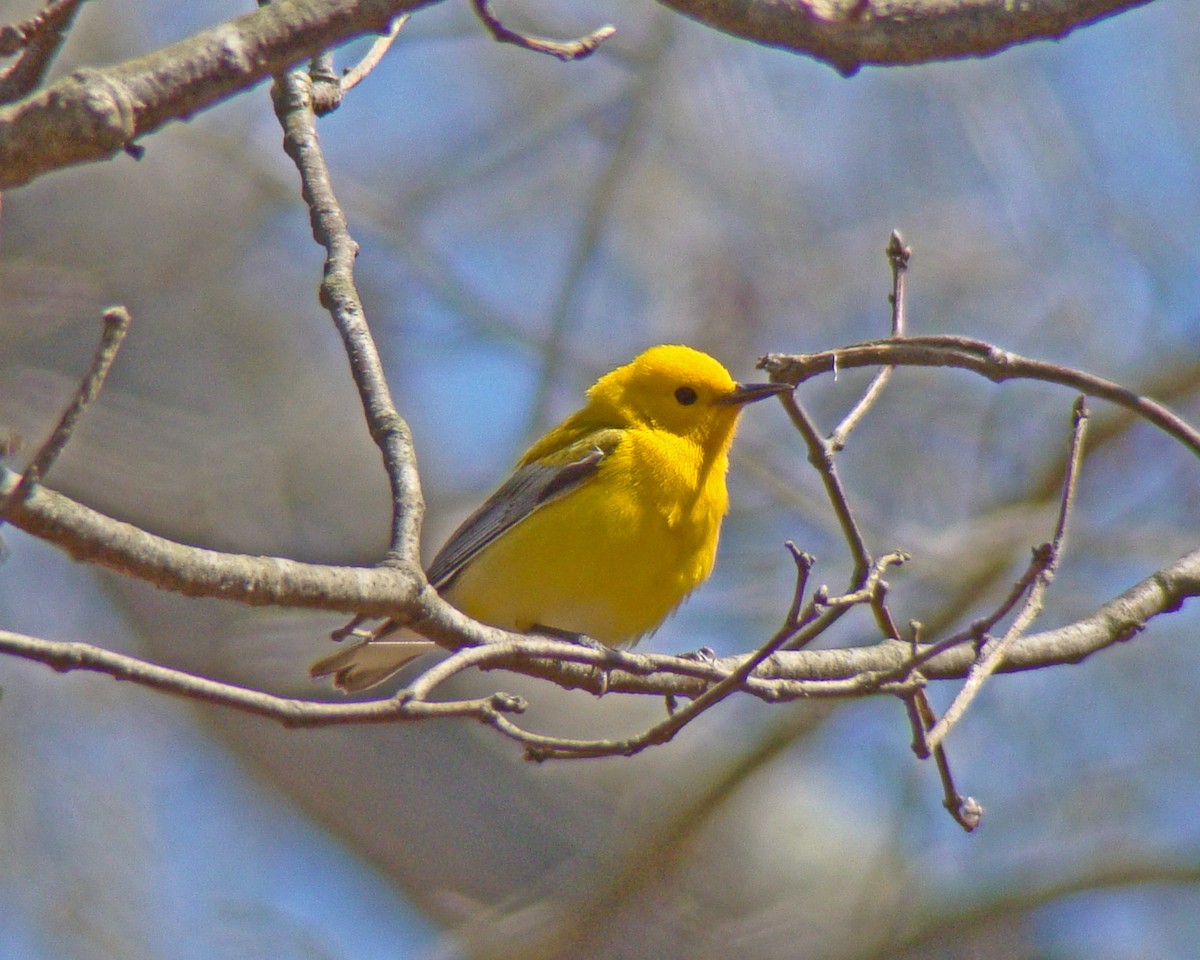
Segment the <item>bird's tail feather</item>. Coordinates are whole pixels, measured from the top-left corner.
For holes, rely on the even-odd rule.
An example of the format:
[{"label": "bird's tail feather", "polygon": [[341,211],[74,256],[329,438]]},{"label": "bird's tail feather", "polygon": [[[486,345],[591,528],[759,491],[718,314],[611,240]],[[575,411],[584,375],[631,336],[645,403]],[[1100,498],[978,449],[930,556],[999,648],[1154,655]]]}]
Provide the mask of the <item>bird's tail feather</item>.
[{"label": "bird's tail feather", "polygon": [[426,640],[384,641],[365,639],[316,660],[309,665],[309,674],[313,679],[330,676],[335,687],[346,693],[357,693],[384,682],[412,660],[436,649],[438,645]]}]

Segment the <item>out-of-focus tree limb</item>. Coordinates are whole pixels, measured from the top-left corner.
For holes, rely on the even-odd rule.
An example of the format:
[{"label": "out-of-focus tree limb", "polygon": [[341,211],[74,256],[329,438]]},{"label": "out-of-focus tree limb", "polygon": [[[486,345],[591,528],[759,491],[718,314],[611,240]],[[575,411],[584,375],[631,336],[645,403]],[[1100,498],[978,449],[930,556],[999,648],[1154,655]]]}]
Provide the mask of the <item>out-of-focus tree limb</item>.
[{"label": "out-of-focus tree limb", "polygon": [[[368,33],[385,34],[396,17],[429,4],[434,0],[280,0],[147,55],[106,68],[80,70],[0,111],[0,190],[22,185],[54,169],[112,158],[122,151],[136,152],[136,141],[173,120],[185,119],[322,51]],[[1021,41],[1060,37],[1076,28],[1145,3],[1150,0],[1040,0],[1037,4],[1006,0],[663,0],[671,9],[738,37],[805,53],[851,74],[863,64],[905,64],[992,54]]]},{"label": "out-of-focus tree limb", "polygon": [[1011,921],[1079,894],[1135,886],[1158,885],[1194,886],[1200,883],[1200,864],[1178,856],[1129,853],[1081,864],[1072,873],[1040,882],[1017,882],[997,886],[1002,892],[997,895],[984,897],[955,909],[931,909],[913,922],[909,929],[862,951],[847,956],[846,960],[877,960],[920,956],[971,932]]},{"label": "out-of-focus tree limb", "polygon": [[1058,39],[1078,28],[1151,1],[1147,0],[906,0],[661,0],[666,6],[709,26],[751,41],[808,54],[850,76],[864,65],[897,65],[992,55],[1016,44],[1041,39]]}]

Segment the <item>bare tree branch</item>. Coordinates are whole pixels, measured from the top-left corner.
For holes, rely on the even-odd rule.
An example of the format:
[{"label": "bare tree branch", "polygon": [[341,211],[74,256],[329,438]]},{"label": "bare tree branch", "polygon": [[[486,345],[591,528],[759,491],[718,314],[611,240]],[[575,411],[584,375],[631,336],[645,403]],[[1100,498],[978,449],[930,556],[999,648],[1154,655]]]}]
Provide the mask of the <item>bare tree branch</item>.
[{"label": "bare tree branch", "polygon": [[386,34],[395,16],[426,5],[434,0],[332,0],[316,4],[302,0],[277,0],[256,10],[151,53],[108,68],[79,70],[28,98],[0,110],[0,190],[24,184],[49,171],[76,164],[110,159],[144,136],[171,121],[190,116],[291,67],[325,49],[369,33]]},{"label": "bare tree branch", "polygon": [[380,358],[354,280],[353,269],[359,246],[350,236],[346,219],[337,200],[318,140],[312,101],[312,83],[302,71],[279,76],[273,88],[275,111],[284,131],[284,149],[300,171],[303,197],[309,208],[313,237],[327,252],[319,299],[329,312],[343,342],[372,439],[380,449],[389,483],[392,503],[391,533],[386,563],[398,562],[413,568],[419,566],[420,532],[424,506],[410,429],[394,406]]},{"label": "bare tree branch", "polygon": [[[679,657],[597,649],[537,636],[513,635],[485,627],[478,633],[479,645],[461,649],[393,697],[359,704],[333,705],[281,697],[172,670],[86,644],[50,641],[0,630],[0,652],[47,664],[59,671],[82,670],[101,673],[172,694],[218,704],[276,720],[288,726],[420,720],[430,716],[472,715],[529,746],[568,749],[593,742],[538,737],[513,726],[506,716],[524,709],[521,700],[499,692],[462,708],[451,702],[442,707],[427,699],[449,676],[468,668],[501,669],[552,681],[566,688],[648,695],[696,698],[743,667],[755,654],[707,662]],[[1086,618],[1062,628],[1016,638],[1006,650],[996,672],[1010,672],[1078,662],[1093,653],[1136,636],[1155,615],[1176,610],[1187,598],[1200,595],[1200,550],[1145,579]],[[911,689],[912,647],[901,641],[886,641],[875,645],[824,650],[780,651],[764,659],[739,688],[768,702],[892,695]],[[922,676],[932,680],[964,679],[977,658],[973,646],[964,645],[943,652],[921,664]],[[469,631],[470,620],[443,604],[447,617],[436,611],[424,625],[432,632]],[[31,499],[35,501],[46,492],[37,490]],[[428,710],[410,704],[427,704]]]},{"label": "bare tree branch", "polygon": [[[886,250],[892,274],[892,290],[888,297],[891,308],[891,337],[898,338],[906,335],[906,281],[908,266],[912,251],[905,245],[899,232],[893,229]],[[894,370],[893,366],[885,366],[878,371],[862,397],[828,437],[830,448],[835,452],[844,449],[849,435],[882,394]]]},{"label": "bare tree branch", "polygon": [[453,717],[472,717],[492,724],[497,713],[521,713],[527,706],[521,697],[499,693],[483,698],[461,701],[427,702],[401,694],[387,699],[358,703],[329,703],[281,697],[232,684],[217,682],[182,671],[161,666],[85,643],[50,641],[0,630],[0,650],[18,657],[46,664],[61,672],[80,670],[102,673],[162,692],[198,701],[235,708],[240,711],[276,720],[288,727],[307,727],[388,722]]},{"label": "bare tree branch", "polygon": [[[472,622],[435,597],[414,563],[390,568],[329,567],[277,558],[227,554],[176,543],[101,514],[40,485],[22,502],[11,505],[7,518],[14,526],[55,545],[74,556],[187,595],[216,597],[254,604],[271,604],[405,618],[426,636],[450,648],[493,641],[508,635]],[[778,379],[799,381],[838,365],[904,364],[961,366],[997,380],[1023,376],[1063,383],[1114,401],[1152,422],[1195,451],[1200,451],[1200,435],[1170,411],[1111,382],[1062,367],[1016,357],[981,342],[952,337],[927,337],[884,341],[803,357],[771,356],[762,361]],[[1177,603],[1194,594],[1190,567],[1175,565],[1140,585],[1135,596],[1125,595],[1103,608],[1105,620],[1078,623],[1075,631],[1056,631],[1054,646],[1015,644],[1001,669],[1019,669],[1082,658],[1094,650],[1136,632],[1148,618],[1169,608],[1156,603]],[[906,642],[885,643],[871,648],[873,661],[862,669],[902,672],[913,653]],[[923,675],[936,679],[938,666],[962,663],[953,648],[921,664]],[[0,496],[7,496],[20,481],[20,475],[0,466]],[[692,696],[703,692],[702,685],[684,685],[654,692]],[[593,679],[558,675],[557,681],[599,690]],[[821,618],[791,641],[798,646],[822,626]],[[1167,590],[1166,598],[1154,592],[1156,585]],[[826,616],[841,616],[840,608],[826,612]],[[1062,647],[1070,638],[1081,642]],[[860,586],[865,570],[853,586]]]},{"label": "bare tree branch", "polygon": [[938,722],[926,733],[926,749],[936,749],[951,729],[965,714],[970,704],[1003,659],[1005,650],[1030,627],[1042,609],[1045,594],[1055,575],[1065,540],[1067,524],[1075,498],[1088,417],[1085,402],[1080,398],[1075,404],[1073,412],[1073,430],[1067,469],[1056,527],[1051,541],[1035,551],[1035,558],[1031,569],[1036,569],[1025,604],[1008,629],[1001,637],[988,639],[980,646],[978,659],[969,670],[966,682]]},{"label": "bare tree branch", "polygon": [[956,336],[920,336],[867,342],[840,349],[805,355],[768,354],[759,360],[759,368],[769,371],[773,379],[797,385],[814,376],[846,368],[879,365],[953,367],[972,371],[998,383],[1013,379],[1031,379],[1060,384],[1089,396],[1095,396],[1128,409],[1174,438],[1200,457],[1200,433],[1164,406],[1112,381],[1056,364],[1025,358],[979,340]]},{"label": "bare tree branch", "polygon": [[14,503],[26,498],[33,487],[45,477],[69,441],[76,425],[87,407],[97,397],[132,320],[124,307],[114,307],[104,311],[102,336],[88,371],[67,408],[52,431],[27,466],[19,483],[0,503],[0,525]]},{"label": "bare tree branch", "polygon": [[993,55],[1015,44],[1042,39],[1060,39],[1073,30],[1147,3],[1151,0],[1040,0],[1036,3],[1015,4],[1010,0],[793,0],[784,4],[775,0],[659,0],[668,7],[718,30],[752,41],[808,54],[849,76],[865,65],[913,64],[939,60]]},{"label": "bare tree branch", "polygon": [[[122,151],[137,152],[135,141],[173,120],[184,119],[301,62],[364,34],[387,34],[395,17],[431,4],[437,0],[280,0],[152,53],[103,69],[83,69],[0,111],[0,190],[24,184],[50,171],[72,165],[110,159]],[[1017,42],[1063,36],[1071,30],[1151,0],[1052,0],[1016,5],[1007,0],[803,0],[788,4],[768,0],[662,0],[677,11],[716,28],[753,41],[807,53],[849,74],[865,63],[910,64],[932,60],[993,54]]]},{"label": "bare tree branch", "polygon": [[389,50],[405,24],[410,18],[410,14],[404,14],[395,19],[389,31],[374,42],[365,56],[352,68],[346,69],[340,81],[340,88],[343,95],[363,81],[378,65]]},{"label": "bare tree branch", "polygon": [[[153,534],[93,510],[39,484],[24,500],[11,504],[4,519],[13,526],[57,546],[73,558],[141,579],[158,587],[189,596],[218,597],[253,605],[279,605],[344,612],[360,612],[379,617],[395,615],[421,593],[425,579],[414,565],[373,568],[327,566],[304,563],[283,558],[232,554],[186,545]],[[0,466],[0,496],[5,497],[17,487],[22,475]]]},{"label": "bare tree branch", "polygon": [[517,32],[506,27],[492,10],[488,0],[471,0],[477,15],[497,41],[512,44],[531,51],[547,54],[565,62],[589,57],[606,40],[617,31],[612,25],[604,25],[577,39],[562,41]]}]

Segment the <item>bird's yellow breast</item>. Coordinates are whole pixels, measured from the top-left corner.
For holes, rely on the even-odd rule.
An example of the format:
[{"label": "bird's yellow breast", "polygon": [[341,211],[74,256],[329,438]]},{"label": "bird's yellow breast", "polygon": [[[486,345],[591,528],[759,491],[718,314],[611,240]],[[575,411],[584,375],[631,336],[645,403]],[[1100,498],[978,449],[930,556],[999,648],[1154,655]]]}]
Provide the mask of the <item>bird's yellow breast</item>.
[{"label": "bird's yellow breast", "polygon": [[696,442],[663,431],[630,428],[590,480],[564,497],[540,507],[477,555],[445,591],[446,598],[475,619],[520,632],[542,627],[584,634],[611,646],[629,644],[655,629],[713,569],[721,521],[728,507],[725,449],[705,452]]}]

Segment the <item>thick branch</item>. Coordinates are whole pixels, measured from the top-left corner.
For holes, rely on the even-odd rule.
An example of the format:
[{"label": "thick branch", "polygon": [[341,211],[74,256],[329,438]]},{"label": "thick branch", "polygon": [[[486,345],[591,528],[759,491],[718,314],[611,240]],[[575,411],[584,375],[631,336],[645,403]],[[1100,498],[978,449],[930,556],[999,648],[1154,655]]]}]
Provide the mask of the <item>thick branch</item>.
[{"label": "thick branch", "polygon": [[[303,563],[283,558],[232,554],[190,546],[153,535],[133,525],[110,518],[39,484],[23,500],[10,504],[6,520],[13,526],[57,546],[77,560],[89,562],[188,596],[224,598],[254,605],[277,605],[344,612],[359,612],[380,617],[397,615],[420,595],[425,581],[418,569],[401,565],[382,568],[337,567]],[[21,475],[0,466],[0,499],[6,497],[19,483]]]},{"label": "thick branch", "polygon": [[1018,43],[1044,39],[1060,39],[1077,28],[1147,3],[1151,0],[1041,0],[1019,3],[1008,0],[659,0],[667,7],[717,29],[748,40],[811,55],[849,76],[864,65],[894,65],[992,55]]},{"label": "thick branch", "polygon": [[[269,604],[386,616],[405,616],[424,635],[451,648],[506,639],[506,633],[475,623],[425,589],[422,573],[410,567],[366,568],[321,566],[281,558],[227,554],[177,543],[105,516],[41,485],[22,503],[13,505],[7,522],[66,551],[69,555],[186,595],[221,598],[257,605]],[[1132,638],[1155,616],[1178,609],[1187,598],[1200,595],[1200,551],[1196,551],[1147,578],[1075,624],[1018,639],[1007,649],[999,673],[1077,662],[1114,643]],[[746,682],[747,691],[768,700],[823,696],[844,697],[903,689],[913,647],[898,640],[837,650],[785,652],[772,657]],[[612,667],[604,679],[591,663],[551,661],[530,665],[527,651],[492,665],[550,679],[567,688],[694,697],[738,667],[738,657],[706,664],[676,658],[607,651],[599,665]],[[920,674],[929,679],[962,678],[975,658],[974,645],[965,644],[920,663]],[[0,466],[0,498],[15,489],[21,475]],[[763,684],[764,675],[787,683]]]},{"label": "thick branch", "polygon": [[[279,697],[198,677],[85,644],[56,642],[0,631],[0,652],[47,664],[60,671],[79,669],[103,673],[176,695],[207,701],[280,721],[288,726],[414,720],[431,716],[472,715],[528,745],[543,739],[560,749],[590,744],[536,736],[515,728],[505,715],[523,710],[520,699],[498,693],[478,701],[442,704],[426,699],[444,679],[464,668],[504,669],[549,680],[571,689],[696,697],[736,670],[747,658],[738,656],[711,663],[677,657],[602,650],[536,636],[508,635],[490,628],[471,628],[469,619],[441,602],[429,604],[431,618],[420,625],[436,636],[452,630],[476,635],[483,645],[465,649],[431,670],[409,690],[385,700],[339,707]],[[1000,672],[1022,670],[1080,661],[1093,652],[1136,635],[1153,616],[1177,609],[1187,597],[1200,594],[1200,554],[1198,550],[1142,582],[1083,620],[1060,629],[1017,639],[1005,652]],[[817,698],[847,698],[912,689],[917,680],[907,677],[912,648],[902,641],[888,641],[872,646],[832,650],[781,652],[769,658],[744,683],[745,690],[770,702]],[[965,644],[922,663],[920,672],[928,679],[963,678],[977,657],[973,645]],[[283,571],[297,576],[306,572],[308,565],[292,564]],[[30,502],[47,495],[39,489]],[[377,571],[354,571],[368,577]]]},{"label": "thick branch", "polygon": [[277,0],[254,11],[152,53],[102,70],[79,70],[38,93],[0,111],[0,190],[21,185],[47,172],[70,165],[109,159],[171,120],[184,119],[293,66],[323,50],[368,33],[387,33],[395,16],[428,4],[434,0]]}]

